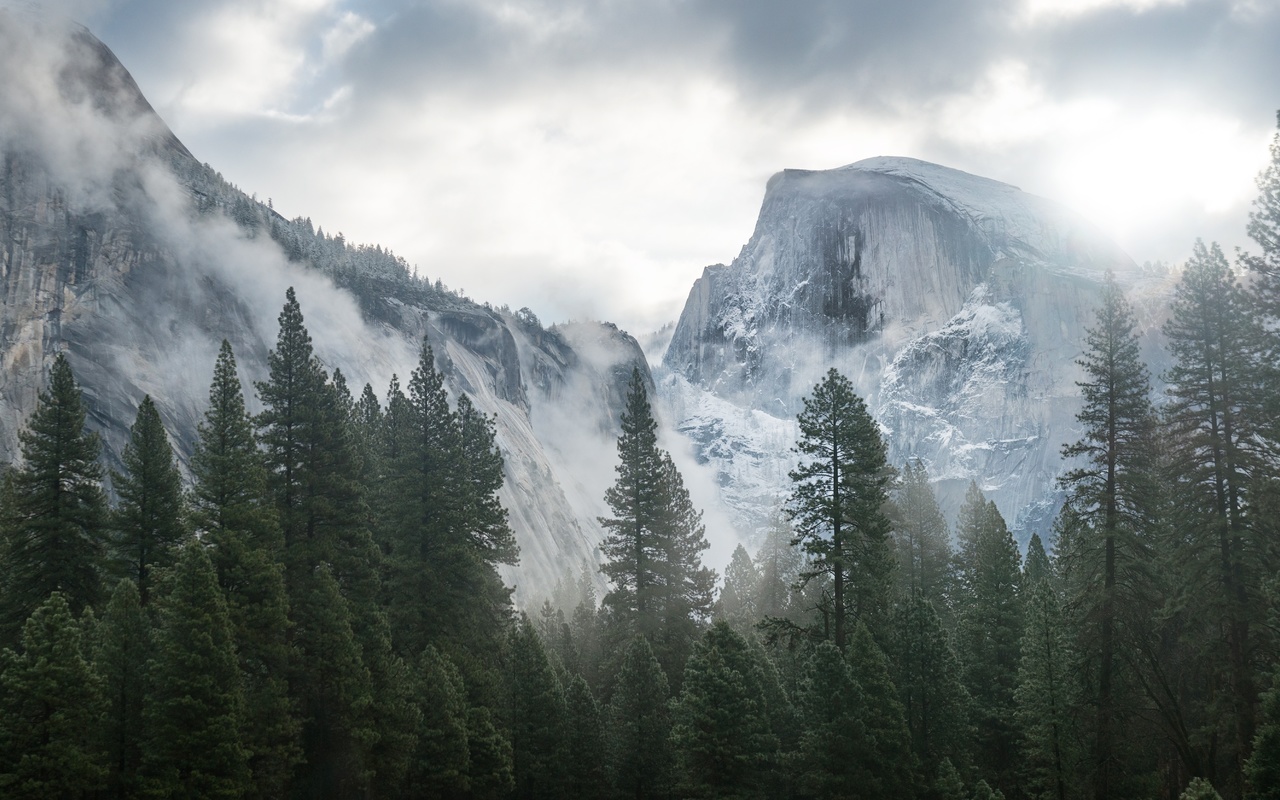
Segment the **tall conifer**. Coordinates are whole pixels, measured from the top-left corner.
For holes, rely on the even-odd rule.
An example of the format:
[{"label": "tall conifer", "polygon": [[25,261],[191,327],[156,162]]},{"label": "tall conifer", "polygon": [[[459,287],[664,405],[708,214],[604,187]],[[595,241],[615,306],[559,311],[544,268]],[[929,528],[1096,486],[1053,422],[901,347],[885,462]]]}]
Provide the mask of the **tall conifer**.
[{"label": "tall conifer", "polygon": [[6,474],[0,520],[4,594],[0,600],[0,641],[13,641],[30,614],[57,590],[75,613],[102,600],[102,572],[108,508],[102,491],[98,436],[84,430],[86,411],[66,358],[60,353],[52,365],[48,388],[40,394],[36,408],[20,436],[21,464]]},{"label": "tall conifer", "polygon": [[169,441],[158,411],[150,396],[145,396],[140,405],[126,445],[121,457],[126,471],[112,474],[112,483],[120,501],[112,516],[111,561],[115,576],[132,580],[137,587],[141,603],[145,606],[148,602],[153,581],[152,571],[172,564],[179,544],[185,534],[184,513],[181,480]]},{"label": "tall conifer", "polygon": [[156,601],[158,621],[148,679],[149,693],[143,708],[146,741],[140,770],[148,794],[189,798],[241,798],[249,781],[248,755],[241,743],[240,731],[243,697],[231,625],[213,567],[201,544],[191,541],[181,550],[173,570]]},{"label": "tall conifer", "polygon": [[1094,797],[1104,800],[1118,791],[1116,752],[1118,714],[1117,675],[1122,663],[1120,638],[1126,615],[1131,615],[1140,602],[1133,592],[1141,586],[1133,572],[1146,557],[1150,492],[1145,485],[1152,478],[1148,456],[1153,422],[1148,375],[1141,358],[1134,317],[1121,289],[1109,273],[1104,287],[1096,325],[1087,331],[1086,349],[1078,363],[1086,378],[1079,383],[1084,403],[1077,417],[1084,427],[1084,437],[1063,449],[1063,456],[1084,462],[1061,479],[1078,533],[1067,547],[1060,547],[1072,596],[1068,599],[1082,621],[1079,653],[1097,676],[1095,694],[1086,702],[1096,710],[1092,749]]},{"label": "tall conifer", "polygon": [[889,537],[890,523],[884,512],[892,470],[887,466],[885,446],[877,426],[847,379],[833,368],[804,401],[804,409],[797,417],[801,436],[795,448],[802,458],[801,465],[789,474],[794,487],[787,507],[795,526],[796,540],[810,556],[811,571],[802,576],[807,580],[819,575],[830,575],[832,591],[832,637],[838,649],[844,649],[856,619],[882,634],[889,609],[889,583],[893,568]]},{"label": "tall conifer", "polygon": [[82,797],[103,786],[107,775],[100,728],[105,709],[99,679],[82,652],[81,632],[65,596],[55,591],[37,608],[23,627],[20,651],[0,650],[0,795],[45,800],[60,800],[67,797]]},{"label": "tall conifer", "polygon": [[976,727],[975,756],[980,772],[1001,790],[1015,795],[1019,776],[1016,772],[1018,732],[1014,715],[1017,674],[1024,617],[1020,559],[1017,547],[994,503],[987,501],[975,483],[971,483],[956,527],[960,541],[957,644],[963,667],[964,682],[973,702],[973,721]]},{"label": "tall conifer", "polygon": [[123,579],[118,584],[95,630],[94,667],[101,680],[106,709],[103,727],[103,742],[109,771],[108,790],[111,797],[123,799],[140,796],[139,772],[145,740],[143,712],[148,693],[147,663],[151,656],[151,622],[141,605],[139,593],[132,580]]},{"label": "tall conifer", "polygon": [[671,723],[668,707],[668,685],[665,675],[648,642],[642,635],[637,634],[627,646],[609,707],[607,725],[611,781],[617,794],[642,800],[667,797],[671,786],[673,759],[669,742]]},{"label": "tall conifer", "polygon": [[613,583],[602,604],[611,611],[618,638],[634,633],[646,637],[672,683],[676,685],[701,621],[710,614],[715,573],[701,565],[701,553],[708,547],[700,512],[694,508],[681,477],[669,454],[657,447],[657,424],[652,415],[644,380],[638,368],[633,370],[618,443],[619,463],[615,469],[617,478],[604,497],[614,515],[599,519],[607,534],[600,548],[606,560],[600,569]]},{"label": "tall conifer", "polygon": [[1264,565],[1267,546],[1252,535],[1250,492],[1263,464],[1260,353],[1262,327],[1219,247],[1198,242],[1175,291],[1171,316],[1164,329],[1175,363],[1166,376],[1171,400],[1167,412],[1175,444],[1173,464],[1186,563],[1202,563],[1207,567],[1199,573],[1209,578],[1203,607],[1211,609],[1222,632],[1223,670],[1230,689],[1233,734],[1230,750],[1234,774],[1239,774],[1251,746],[1258,695],[1252,657],[1254,628],[1261,617],[1258,566]]}]

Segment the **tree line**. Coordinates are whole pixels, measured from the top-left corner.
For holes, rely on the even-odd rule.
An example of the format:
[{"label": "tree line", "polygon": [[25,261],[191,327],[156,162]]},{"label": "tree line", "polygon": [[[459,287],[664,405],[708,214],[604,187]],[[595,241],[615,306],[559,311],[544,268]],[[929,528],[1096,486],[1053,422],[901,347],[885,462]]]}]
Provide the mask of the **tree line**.
[{"label": "tree line", "polygon": [[493,423],[460,395],[451,403],[429,344],[405,387],[394,377],[381,402],[370,385],[357,396],[315,356],[295,294],[288,291],[267,379],[254,385],[261,412],[250,416],[230,345],[222,344],[185,487],[155,402],[144,397],[117,472],[105,476],[69,362],[59,355],[0,487],[0,795],[17,797],[618,798],[1250,798],[1280,798],[1280,583],[1280,414],[1280,136],[1248,229],[1262,251],[1232,267],[1218,245],[1197,244],[1177,283],[1164,332],[1171,358],[1166,396],[1154,396],[1132,308],[1109,276],[1082,357],[1080,439],[1065,446],[1064,505],[1054,525],[1020,551],[997,507],[971,484],[953,530],[938,508],[924,464],[890,465],[880,430],[845,377],[832,369],[804,401],[788,498],[754,554],[739,546],[720,581],[702,562],[706,530],[670,454],[660,449],[644,373],[631,374],[600,562],[566,578],[533,614],[517,612],[496,568],[519,557],[498,493],[504,476]]}]

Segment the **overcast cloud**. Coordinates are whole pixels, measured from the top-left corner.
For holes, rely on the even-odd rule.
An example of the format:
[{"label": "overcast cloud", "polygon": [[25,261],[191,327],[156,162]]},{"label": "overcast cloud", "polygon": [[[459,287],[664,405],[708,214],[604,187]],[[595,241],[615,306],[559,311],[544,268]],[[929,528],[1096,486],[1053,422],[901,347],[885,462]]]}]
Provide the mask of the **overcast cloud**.
[{"label": "overcast cloud", "polygon": [[241,188],[352,240],[381,244],[475,299],[531,307],[544,320],[602,317],[640,334],[676,317],[692,282],[706,264],[730,261],[749,237],[768,176],[784,167],[831,168],[875,155],[911,155],[995,178],[1071,205],[1109,231],[1136,260],[1181,261],[1197,236],[1245,246],[1244,226],[1280,100],[1280,4],[1267,0],[798,0],[422,0],[211,0],[197,4],[152,0],[73,0],[64,5],[113,49],[181,140]]}]

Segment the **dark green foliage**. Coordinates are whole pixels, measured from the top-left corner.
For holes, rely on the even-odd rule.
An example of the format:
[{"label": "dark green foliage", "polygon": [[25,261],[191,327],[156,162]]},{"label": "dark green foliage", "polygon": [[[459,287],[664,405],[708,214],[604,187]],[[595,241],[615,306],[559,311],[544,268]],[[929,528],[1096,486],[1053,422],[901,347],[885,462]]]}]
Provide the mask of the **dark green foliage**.
[{"label": "dark green foliage", "polygon": [[1204,778],[1197,777],[1193,779],[1179,797],[1179,800],[1222,800],[1221,796],[1214,788],[1211,782]]},{"label": "dark green foliage", "polygon": [[410,766],[405,787],[405,795],[429,800],[461,796],[467,790],[470,767],[467,709],[465,690],[461,676],[454,665],[434,647],[428,647],[419,659],[414,677],[415,703],[422,713],[416,733],[416,747]]},{"label": "dark green foliage", "polygon": [[1231,726],[1232,736],[1227,748],[1233,773],[1238,774],[1253,740],[1257,693],[1252,653],[1256,628],[1262,617],[1259,585],[1269,545],[1252,536],[1251,493],[1265,460],[1259,346],[1263,337],[1262,326],[1219,247],[1198,242],[1175,291],[1171,317],[1163,329],[1175,362],[1166,377],[1171,384],[1167,412],[1176,484],[1173,492],[1177,533],[1182,542],[1183,581],[1200,589],[1199,608],[1209,612],[1219,632],[1214,673],[1230,685],[1230,704],[1219,713]]},{"label": "dark green foliage", "polygon": [[[267,482],[283,536],[286,583],[291,596],[300,594],[315,563],[328,562],[344,591],[354,590],[376,563],[365,563],[370,555],[362,542],[361,527],[367,515],[359,491],[356,457],[347,426],[347,411],[337,388],[328,382],[328,377],[313,350],[293,288],[288,289],[276,347],[268,354],[269,379],[256,385],[264,409],[255,419],[267,469]],[[359,586],[366,595],[371,587]]]},{"label": "dark green foliage", "polygon": [[130,579],[119,582],[98,624],[92,665],[102,681],[101,689],[107,707],[101,733],[108,771],[107,787],[110,796],[120,798],[140,796],[139,774],[144,744],[143,708],[148,695],[147,664],[151,656],[151,624],[142,608],[138,589]]},{"label": "dark green foliage", "polygon": [[896,684],[915,753],[921,762],[924,775],[941,774],[941,762],[967,764],[973,736],[968,721],[970,696],[960,681],[960,665],[932,603],[917,591],[904,601],[895,612],[890,648]]},{"label": "dark green foliage", "polygon": [[[516,555],[513,535],[495,495],[503,480],[502,461],[494,443],[493,422],[476,413],[469,402],[460,401],[458,414],[450,409],[442,375],[436,368],[432,348],[424,341],[418,368],[412,374],[407,399],[394,390],[390,393],[384,423],[389,488],[394,498],[386,512],[388,531],[383,547],[389,551],[389,614],[399,653],[418,652],[430,642],[457,658],[470,651],[481,662],[495,663],[510,607],[509,593],[496,574],[496,564],[514,562]],[[470,683],[481,679],[465,661],[460,664]]]},{"label": "dark green foliage", "polygon": [[700,512],[694,509],[680,475],[668,453],[657,448],[655,425],[641,372],[634,368],[617,446],[620,460],[614,485],[606,491],[605,499],[615,516],[599,519],[607,534],[600,550],[606,559],[601,568],[614,587],[604,597],[603,604],[611,613],[615,639],[619,644],[635,632],[648,639],[671,683],[677,683],[701,621],[710,613],[715,574],[701,565],[701,552],[708,547]]},{"label": "dark green foliage", "polygon": [[1249,800],[1280,800],[1280,687],[1275,686],[1264,695],[1260,723],[1254,740],[1252,753],[1245,767],[1245,776],[1248,790],[1245,796]]},{"label": "dark green foliage", "polygon": [[295,770],[292,795],[299,798],[346,797],[362,791],[367,782],[364,759],[367,747],[377,734],[364,726],[368,723],[362,713],[372,702],[371,677],[361,658],[360,647],[353,632],[350,608],[328,566],[317,566],[311,579],[304,584],[305,592],[291,597],[295,646],[304,656],[293,665],[290,682],[302,723],[301,739],[304,759]]},{"label": "dark green foliage", "polygon": [[1145,616],[1147,603],[1143,564],[1149,560],[1150,530],[1153,496],[1151,451],[1153,422],[1148,375],[1140,356],[1140,346],[1132,309],[1110,275],[1104,285],[1096,325],[1087,332],[1086,350],[1079,362],[1086,379],[1079,383],[1084,405],[1077,417],[1084,427],[1083,438],[1063,449],[1063,456],[1084,462],[1063,477],[1070,536],[1062,537],[1058,546],[1070,605],[1076,617],[1077,649],[1090,685],[1089,696],[1081,699],[1092,711],[1092,776],[1096,796],[1101,800],[1120,790],[1119,729],[1121,707],[1131,703],[1119,690],[1126,680],[1124,628]]},{"label": "dark green foliage", "polygon": [[956,526],[960,545],[957,646],[963,665],[963,681],[972,699],[972,720],[976,730],[974,755],[979,771],[1000,788],[1014,794],[1018,779],[1016,772],[1018,732],[1015,720],[1015,699],[1024,613],[1021,592],[1021,566],[1018,549],[994,503],[987,501],[975,484],[971,483]]},{"label": "dark green foliage", "polygon": [[249,778],[248,755],[241,743],[240,728],[243,698],[230,618],[211,563],[201,544],[191,542],[182,549],[155,602],[158,622],[154,635],[153,655],[148,672],[149,692],[143,707],[145,742],[141,771],[147,794],[191,798],[241,798]]},{"label": "dark green foliage", "polygon": [[1042,581],[1056,582],[1053,565],[1044,547],[1043,542],[1038,533],[1033,533],[1028,542],[1026,554],[1023,565],[1023,586],[1029,589]]},{"label": "dark green foliage", "polygon": [[803,460],[799,468],[789,473],[794,486],[787,508],[795,525],[796,540],[810,557],[810,570],[802,575],[806,581],[823,574],[831,577],[831,636],[838,649],[845,647],[852,620],[859,620],[880,633],[889,613],[889,585],[893,565],[889,539],[890,523],[884,512],[892,470],[887,466],[885,446],[876,425],[848,380],[833,368],[805,401],[798,419],[801,437],[796,448]]},{"label": "dark green foliage", "polygon": [[55,800],[84,796],[104,785],[107,776],[100,726],[105,709],[99,680],[82,653],[80,629],[63,594],[54,592],[34,612],[23,627],[20,652],[0,650],[0,796]]},{"label": "dark green foliage", "polygon": [[929,796],[937,800],[968,800],[969,795],[957,770],[949,759],[943,759],[937,771],[937,776],[934,782],[932,792]]},{"label": "dark green foliage", "polygon": [[253,779],[249,794],[263,799],[283,797],[295,763],[301,756],[297,741],[299,725],[287,688],[290,656],[288,607],[281,559],[282,543],[274,512],[266,493],[266,476],[253,436],[231,347],[224,339],[215,367],[205,419],[198,427],[199,438],[191,462],[194,484],[191,495],[192,519],[208,551],[226,600],[240,667],[245,709],[241,726],[242,745],[247,749]]},{"label": "dark green foliage", "polygon": [[353,609],[354,634],[361,649],[361,659],[369,674],[370,703],[362,711],[356,728],[364,732],[365,764],[369,777],[369,792],[374,797],[393,797],[398,793],[410,769],[416,747],[416,734],[423,713],[415,701],[411,667],[392,650],[391,633],[385,615],[380,609],[364,604]]},{"label": "dark green foliage", "polygon": [[767,786],[765,779],[779,743],[771,731],[762,671],[747,641],[724,620],[715,622],[695,647],[687,663],[681,693],[672,707],[672,742],[676,755],[678,780],[681,796],[727,798],[763,797]]},{"label": "dark green foliage", "polygon": [[48,388],[39,395],[37,407],[19,436],[22,463],[5,474],[0,512],[0,549],[4,591],[0,601],[0,644],[14,642],[28,617],[55,591],[60,592],[75,613],[102,600],[101,572],[108,511],[100,483],[99,446],[96,435],[84,431],[85,411],[67,359],[60,353],[52,364]]},{"label": "dark green foliage", "polygon": [[859,622],[853,633],[848,651],[848,660],[854,677],[861,686],[864,705],[862,718],[874,753],[871,771],[877,796],[910,798],[917,780],[918,763],[912,751],[911,736],[906,724],[904,711],[897,690],[892,681],[888,659],[866,626]]},{"label": "dark green foliage", "polygon": [[878,796],[872,773],[874,746],[864,717],[866,703],[863,691],[847,661],[833,643],[823,640],[813,651],[800,687],[800,701],[803,728],[797,760],[798,778],[808,794],[822,798],[849,798],[863,796]]},{"label": "dark green foliage", "polygon": [[1077,660],[1071,648],[1067,621],[1052,583],[1046,578],[1030,580],[1016,694],[1017,720],[1022,734],[1021,759],[1026,791],[1031,797],[1058,800],[1077,795],[1072,788],[1078,765],[1079,736],[1074,721],[1076,681],[1071,667]]},{"label": "dark green foliage", "polygon": [[514,787],[512,768],[512,752],[510,742],[495,726],[488,708],[481,706],[472,706],[467,713],[467,726],[470,770],[468,776],[471,797],[477,800],[495,800],[506,797]]},{"label": "dark green foliage", "polygon": [[724,583],[715,605],[715,616],[726,621],[740,632],[747,632],[759,619],[755,606],[755,594],[761,577],[745,548],[740,543],[733,552],[730,563],[725,573]]},{"label": "dark green foliage", "polygon": [[931,602],[941,618],[950,619],[954,558],[951,547],[949,530],[930,485],[927,471],[919,460],[908,461],[903,470],[901,485],[894,503],[894,538],[898,559],[898,596],[908,598],[917,591]]},{"label": "dark green foliage", "polygon": [[112,472],[112,484],[120,500],[112,516],[110,547],[112,571],[117,578],[127,578],[135,582],[143,606],[149,602],[153,570],[171,565],[178,546],[185,534],[181,479],[167,435],[155,404],[147,395],[140,404],[130,438],[121,455],[125,473]]},{"label": "dark green foliage", "polygon": [[600,710],[586,681],[580,676],[576,676],[570,681],[565,694],[566,717],[564,749],[567,755],[564,790],[566,797],[599,800],[608,796],[607,749]]},{"label": "dark green foliage", "polygon": [[193,485],[191,497],[191,519],[203,538],[214,546],[211,556],[217,568],[221,566],[220,541],[224,536],[248,539],[243,545],[279,558],[283,545],[274,512],[267,494],[266,471],[254,437],[252,422],[246,411],[243,393],[230,343],[224,340],[216,362],[209,394],[209,407],[197,428],[198,440],[191,458]]},{"label": "dark green foliage", "polygon": [[527,617],[523,616],[510,637],[510,725],[516,796],[530,800],[560,797],[564,791],[565,761],[569,754],[564,751],[565,729],[565,701],[561,686],[543,648],[540,638]]},{"label": "dark green foliage", "polygon": [[607,733],[611,781],[616,793],[628,798],[667,798],[671,784],[673,760],[669,742],[671,723],[668,707],[668,685],[666,677],[647,640],[638,634],[631,641],[626,650],[607,715]]},{"label": "dark green foliage", "polygon": [[1004,795],[999,789],[994,789],[984,780],[979,780],[975,787],[973,795],[973,800],[1004,800]]}]

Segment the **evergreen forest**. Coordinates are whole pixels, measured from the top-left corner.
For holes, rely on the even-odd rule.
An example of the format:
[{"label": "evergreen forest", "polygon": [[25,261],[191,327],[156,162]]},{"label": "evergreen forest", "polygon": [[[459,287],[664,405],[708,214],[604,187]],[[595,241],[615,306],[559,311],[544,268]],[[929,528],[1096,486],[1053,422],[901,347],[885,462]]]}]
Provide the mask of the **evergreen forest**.
[{"label": "evergreen forest", "polygon": [[1248,229],[1259,250],[1230,261],[1219,246],[1197,242],[1177,281],[1163,332],[1172,367],[1154,379],[1142,359],[1141,329],[1120,285],[1108,277],[1081,357],[1079,440],[1062,444],[1073,468],[1060,479],[1065,501],[1054,525],[1019,547],[996,506],[972,483],[954,526],[941,514],[925,464],[890,464],[881,431],[847,378],[832,368],[805,399],[786,498],[754,553],[739,545],[721,576],[704,563],[706,529],[671,455],[660,448],[646,374],[634,370],[623,412],[600,563],[575,565],[540,605],[518,610],[497,571],[520,557],[499,493],[504,473],[493,424],[462,395],[450,398],[429,341],[407,383],[355,391],[317,358],[293,289],[287,293],[266,380],[244,387],[227,343],[213,365],[207,406],[185,482],[155,402],[143,399],[118,471],[105,472],[75,375],[59,355],[0,487],[0,798],[872,798],[1055,800],[1142,798],[1280,799],[1280,135],[1276,136]]}]

